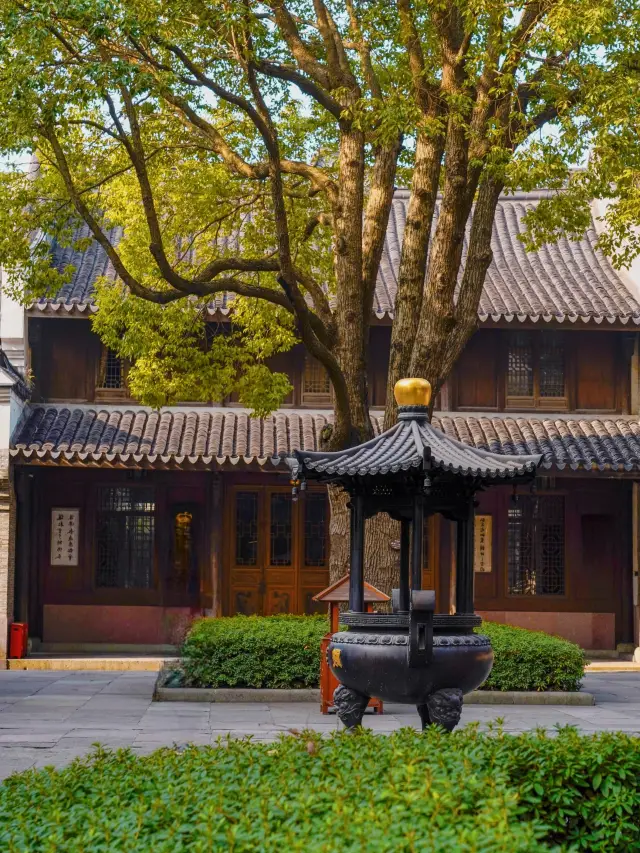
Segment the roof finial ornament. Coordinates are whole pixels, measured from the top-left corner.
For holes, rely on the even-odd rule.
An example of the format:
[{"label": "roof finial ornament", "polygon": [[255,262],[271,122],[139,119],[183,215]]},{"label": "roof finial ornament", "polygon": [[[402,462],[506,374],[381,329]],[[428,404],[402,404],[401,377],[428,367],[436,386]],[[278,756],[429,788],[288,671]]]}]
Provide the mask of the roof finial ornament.
[{"label": "roof finial ornament", "polygon": [[395,383],[394,390],[394,395],[398,406],[421,406],[428,407],[431,400],[432,390],[431,385],[427,380],[420,378],[404,378]]}]

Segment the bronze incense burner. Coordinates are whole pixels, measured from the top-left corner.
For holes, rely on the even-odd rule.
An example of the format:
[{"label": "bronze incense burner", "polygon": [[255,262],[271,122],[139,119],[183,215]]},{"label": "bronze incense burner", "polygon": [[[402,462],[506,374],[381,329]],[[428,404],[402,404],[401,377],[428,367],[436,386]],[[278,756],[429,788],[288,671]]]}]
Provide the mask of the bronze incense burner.
[{"label": "bronze incense burner", "polygon": [[[473,607],[474,493],[492,485],[531,482],[541,457],[500,455],[464,445],[432,427],[429,421],[430,385],[423,379],[406,379],[396,384],[395,395],[399,405],[398,424],[370,441],[340,452],[296,452],[289,460],[294,488],[304,490],[307,479],[339,484],[350,493],[351,531],[351,557],[349,611],[340,619],[349,629],[335,633],[327,650],[329,666],[340,683],[333,696],[340,720],[349,728],[359,725],[370,698],[416,705],[424,727],[433,722],[452,730],[460,719],[463,695],[479,687],[490,674],[494,655],[488,638],[473,631],[482,624]],[[365,519],[384,511],[401,522],[399,588],[393,591],[393,613],[366,613],[363,600]],[[435,614],[435,592],[421,589],[424,517],[438,512],[456,522],[456,597],[454,614]]]}]

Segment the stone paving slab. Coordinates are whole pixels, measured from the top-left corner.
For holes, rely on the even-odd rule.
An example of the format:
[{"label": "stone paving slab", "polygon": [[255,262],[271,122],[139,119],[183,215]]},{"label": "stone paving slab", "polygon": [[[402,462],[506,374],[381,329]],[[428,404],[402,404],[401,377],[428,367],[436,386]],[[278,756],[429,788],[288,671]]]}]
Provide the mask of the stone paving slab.
[{"label": "stone paving slab", "polygon": [[[286,702],[190,703],[186,702],[152,703],[156,674],[152,672],[115,672],[93,671],[44,672],[0,670],[0,779],[31,767],[64,766],[77,757],[91,752],[96,741],[111,748],[128,747],[138,754],[146,754],[161,746],[208,745],[229,737],[251,737],[261,742],[269,742],[289,732],[312,728],[327,736],[342,727],[335,716],[322,716],[317,702]],[[586,733],[618,730],[640,735],[640,672],[586,674],[583,690],[596,696],[596,706],[520,705],[465,705],[461,724],[477,722],[483,730],[500,718],[505,731],[515,733],[541,726],[550,729],[557,725],[574,725]],[[365,714],[364,725],[382,735],[406,726],[420,727],[419,717],[413,707],[387,704],[383,715]]]}]

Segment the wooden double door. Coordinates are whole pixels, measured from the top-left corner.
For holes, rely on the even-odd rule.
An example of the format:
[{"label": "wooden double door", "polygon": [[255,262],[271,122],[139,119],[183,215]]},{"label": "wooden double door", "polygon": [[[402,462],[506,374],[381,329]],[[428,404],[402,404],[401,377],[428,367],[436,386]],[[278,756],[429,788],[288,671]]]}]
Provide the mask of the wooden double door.
[{"label": "wooden double door", "polygon": [[329,584],[328,522],[329,516],[326,489],[308,490],[296,501],[292,500],[291,486],[232,485],[227,496],[225,543],[226,610],[227,614],[266,615],[285,613],[310,613],[322,610],[311,599]]}]

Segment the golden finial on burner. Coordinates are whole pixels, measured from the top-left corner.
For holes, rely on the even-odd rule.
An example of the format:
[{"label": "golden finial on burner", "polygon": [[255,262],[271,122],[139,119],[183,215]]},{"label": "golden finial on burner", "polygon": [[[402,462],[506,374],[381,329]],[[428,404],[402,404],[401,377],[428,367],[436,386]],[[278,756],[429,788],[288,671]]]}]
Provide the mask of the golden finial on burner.
[{"label": "golden finial on burner", "polygon": [[427,380],[420,378],[406,378],[398,381],[395,385],[394,390],[394,394],[396,401],[399,406],[428,406],[430,402],[432,392],[431,385]]}]

